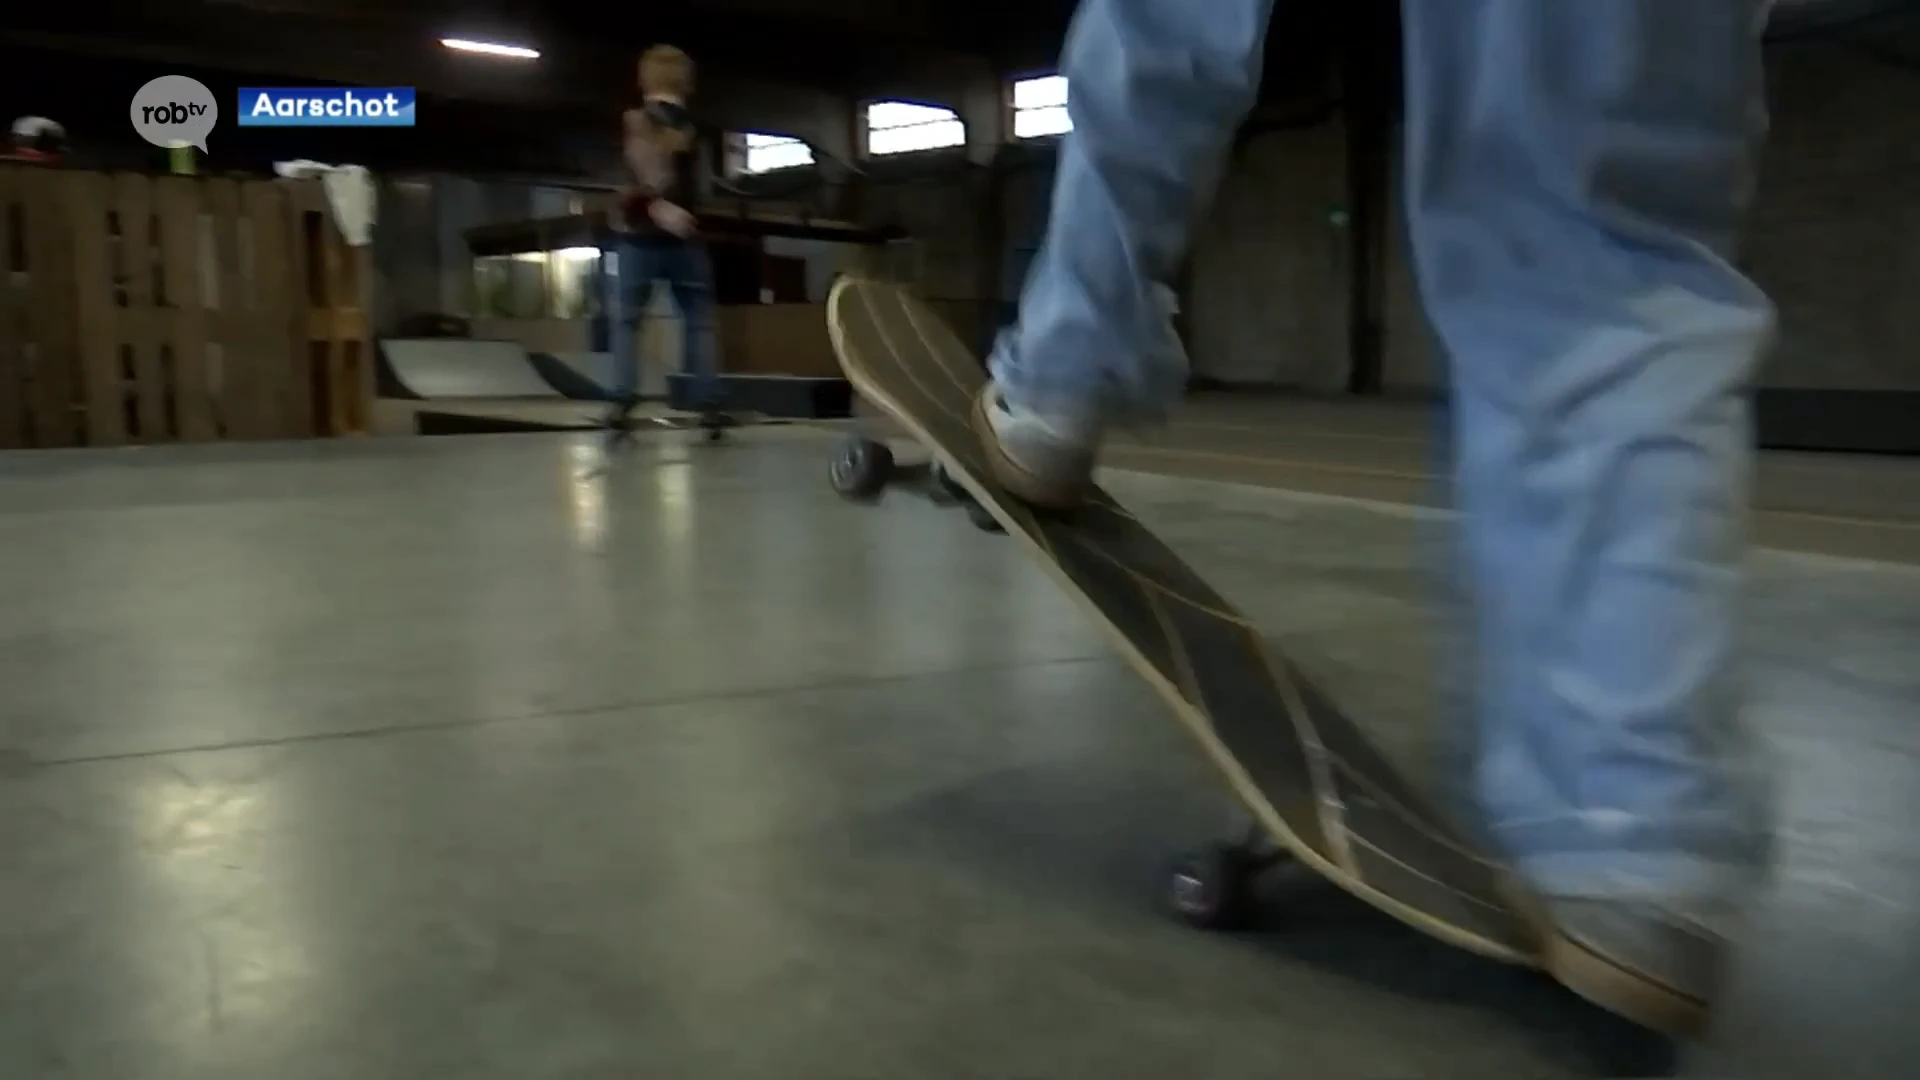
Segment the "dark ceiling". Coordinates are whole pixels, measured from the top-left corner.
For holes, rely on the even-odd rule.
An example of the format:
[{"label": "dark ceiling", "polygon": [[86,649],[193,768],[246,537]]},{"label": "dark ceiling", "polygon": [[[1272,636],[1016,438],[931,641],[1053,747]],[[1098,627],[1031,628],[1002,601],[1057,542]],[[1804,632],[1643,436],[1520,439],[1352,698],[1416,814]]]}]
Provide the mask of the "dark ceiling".
[{"label": "dark ceiling", "polygon": [[[123,133],[127,146],[112,153],[143,154],[124,125],[126,102],[144,80],[169,71],[193,75],[224,97],[240,86],[323,83],[417,87],[440,119],[431,132],[237,131],[222,138],[252,168],[257,160],[303,146],[302,156],[321,156],[337,141],[343,154],[434,160],[443,168],[510,172],[580,158],[575,145],[603,142],[618,107],[631,96],[636,55],[648,44],[667,40],[692,52],[701,65],[702,99],[718,123],[751,123],[755,106],[807,89],[854,99],[873,87],[960,64],[976,70],[1025,70],[1050,65],[1072,10],[1072,0],[1035,0],[988,9],[946,0],[686,0],[678,4],[614,4],[577,0],[185,0],[161,5],[142,0],[100,0],[90,4],[20,5],[0,34],[0,109],[57,116],[75,132]],[[519,63],[452,52],[437,44],[446,35],[522,44],[541,50],[539,62]]]},{"label": "dark ceiling", "polygon": [[[555,144],[576,140],[603,141],[615,110],[632,95],[635,58],[646,45],[666,40],[689,50],[700,64],[702,108],[719,124],[769,124],[754,112],[801,91],[823,91],[851,101],[883,87],[926,86],[928,73],[955,70],[1023,74],[1052,67],[1074,7],[1074,0],[1036,0],[988,5],[942,0],[685,0],[678,4],[613,4],[588,0],[182,0],[101,0],[88,4],[41,4],[15,12],[0,38],[16,55],[0,58],[0,91],[13,112],[44,112],[81,131],[117,129],[133,89],[166,70],[195,76],[223,95],[240,86],[318,83],[417,87],[442,119],[434,133],[351,135],[367,153],[411,136],[417,148],[455,128],[468,146],[539,142],[507,155],[533,161],[576,156]],[[1344,0],[1281,3],[1269,71],[1310,81],[1324,70],[1328,15]],[[453,53],[437,43],[446,35],[527,45],[542,52],[535,64]],[[282,143],[322,146],[338,133],[314,130],[276,135],[254,131],[227,136],[228,146],[261,146],[260,154],[280,152]]]},{"label": "dark ceiling", "polygon": [[[800,90],[826,91],[850,99],[959,64],[980,72],[1026,73],[1051,67],[1074,6],[1073,0],[1024,0],[985,4],[953,0],[683,0],[679,3],[607,3],[602,0],[307,0],[100,0],[86,4],[18,4],[0,35],[0,110],[55,115],[79,130],[124,133],[126,103],[141,81],[169,70],[196,76],[223,95],[240,86],[321,83],[417,86],[443,120],[433,132],[250,131],[223,137],[251,157],[289,153],[323,157],[337,138],[341,155],[422,155],[435,140],[460,148],[465,157],[434,151],[444,168],[511,171],[578,155],[571,146],[604,143],[610,115],[631,93],[635,55],[648,44],[671,40],[700,61],[703,101],[729,96],[745,113]],[[1392,25],[1398,0],[1278,0],[1267,61],[1269,110],[1291,116],[1288,104],[1326,96],[1336,39],[1362,40]],[[1888,24],[1887,12],[1914,11],[1920,0],[1778,0],[1774,25],[1784,35]],[[537,64],[503,62],[450,52],[437,43],[445,35],[524,43],[543,53]]]},{"label": "dark ceiling", "polygon": [[[0,34],[15,44],[310,80],[379,85],[412,85],[452,97],[503,103],[605,105],[630,87],[633,56],[644,45],[665,40],[685,47],[699,59],[707,86],[736,79],[859,95],[871,87],[962,58],[1011,72],[1043,68],[1053,59],[1074,5],[1072,0],[1030,0],[985,4],[951,0],[683,0],[679,3],[608,3],[598,0],[345,0],[103,0],[86,4],[19,4]],[[1313,30],[1353,8],[1392,4],[1392,0],[1279,0],[1273,40],[1280,51],[1312,52],[1326,35]],[[1776,22],[1807,22],[1913,6],[1912,0],[1777,0]],[[447,34],[526,43],[544,53],[537,65],[490,63],[441,50],[436,41]]]},{"label": "dark ceiling", "polygon": [[[707,80],[739,78],[850,93],[933,60],[961,55],[1007,61],[1044,59],[1056,49],[1071,10],[1070,0],[1039,0],[992,9],[935,0],[693,0],[676,5],[592,3],[581,0],[456,3],[451,0],[194,0],[162,5],[139,0],[105,0],[89,5],[36,4],[9,17],[8,37],[19,44],[347,83],[405,85],[480,100],[550,103],[604,102],[630,85],[634,55],[647,44],[669,40],[699,57]],[[525,44],[542,51],[541,62],[530,65],[491,63],[441,50],[437,39],[448,35]]]}]

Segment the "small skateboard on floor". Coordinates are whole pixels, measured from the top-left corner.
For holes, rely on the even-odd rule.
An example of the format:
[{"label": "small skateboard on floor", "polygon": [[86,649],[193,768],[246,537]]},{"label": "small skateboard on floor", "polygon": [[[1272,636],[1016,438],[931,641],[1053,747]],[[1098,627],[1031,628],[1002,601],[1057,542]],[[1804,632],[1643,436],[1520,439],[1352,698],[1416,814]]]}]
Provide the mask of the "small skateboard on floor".
[{"label": "small skateboard on floor", "polygon": [[728,414],[705,415],[673,413],[647,413],[633,412],[617,419],[609,418],[602,422],[610,444],[620,445],[631,441],[639,431],[648,430],[700,431],[707,442],[716,442],[724,439],[728,430],[740,425],[740,421]]},{"label": "small skateboard on floor", "polygon": [[932,455],[932,464],[903,470],[887,445],[862,433],[850,434],[834,451],[829,475],[835,491],[858,502],[876,500],[892,482],[907,482],[938,499],[964,505],[975,524],[1003,530],[1039,559],[1111,638],[1117,650],[1163,699],[1211,759],[1252,820],[1245,836],[1208,845],[1179,859],[1166,881],[1172,911],[1198,927],[1232,929],[1249,916],[1257,876],[1282,862],[1300,863],[1370,905],[1442,941],[1509,964],[1545,969],[1606,1008],[1668,1031],[1690,1026],[1687,1003],[1629,971],[1557,970],[1566,948],[1544,931],[1520,882],[1451,826],[1330,699],[1268,645],[1258,628],[1195,574],[1179,556],[1101,488],[1068,515],[1038,511],[1004,493],[993,480],[970,417],[986,374],[979,360],[938,316],[899,285],[848,276],[834,286],[827,307],[830,335],[845,374],[861,396],[900,423]]},{"label": "small skateboard on floor", "polygon": [[598,461],[582,470],[582,478],[603,476],[612,468],[617,459],[637,446],[639,433],[643,431],[700,431],[707,444],[718,444],[725,440],[727,430],[743,423],[740,419],[724,414],[716,418],[680,413],[654,413],[630,412],[620,417],[604,415],[599,418],[597,442],[599,449]]}]

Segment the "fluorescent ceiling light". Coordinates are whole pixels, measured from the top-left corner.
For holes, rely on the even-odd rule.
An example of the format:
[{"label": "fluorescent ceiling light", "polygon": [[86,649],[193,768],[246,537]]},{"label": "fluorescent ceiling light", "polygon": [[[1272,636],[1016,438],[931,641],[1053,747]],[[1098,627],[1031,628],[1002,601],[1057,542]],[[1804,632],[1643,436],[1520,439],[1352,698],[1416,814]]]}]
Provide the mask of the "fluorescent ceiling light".
[{"label": "fluorescent ceiling light", "polygon": [[520,46],[502,44],[455,38],[442,38],[440,42],[443,46],[453,50],[520,59],[537,59],[541,55],[537,50]]}]

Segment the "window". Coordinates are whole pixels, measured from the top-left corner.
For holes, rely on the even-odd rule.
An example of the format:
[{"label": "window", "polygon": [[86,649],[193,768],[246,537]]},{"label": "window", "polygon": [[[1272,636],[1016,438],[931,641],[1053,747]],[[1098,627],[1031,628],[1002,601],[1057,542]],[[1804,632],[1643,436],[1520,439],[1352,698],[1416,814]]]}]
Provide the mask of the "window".
[{"label": "window", "polygon": [[1032,139],[1060,135],[1072,130],[1067,108],[1068,83],[1063,75],[1051,75],[1018,80],[1013,83],[1013,132],[1016,139]]},{"label": "window", "polygon": [[872,103],[866,109],[867,152],[874,156],[920,151],[965,145],[966,127],[954,111],[945,108],[893,101]]},{"label": "window", "polygon": [[744,137],[745,153],[742,173],[754,174],[813,165],[814,159],[811,148],[799,139],[787,136],[753,133],[746,133]]}]

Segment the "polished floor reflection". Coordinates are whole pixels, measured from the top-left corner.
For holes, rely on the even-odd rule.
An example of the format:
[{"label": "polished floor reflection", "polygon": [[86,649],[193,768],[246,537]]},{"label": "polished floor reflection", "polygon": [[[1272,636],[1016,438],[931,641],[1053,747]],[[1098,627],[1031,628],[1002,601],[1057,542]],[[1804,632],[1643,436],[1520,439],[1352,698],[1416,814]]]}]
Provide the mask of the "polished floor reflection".
[{"label": "polished floor reflection", "polygon": [[[0,460],[0,596],[6,693],[0,731],[0,1076],[146,1080],[687,1077],[762,1078],[1300,1076],[1328,1080],[1593,1076],[1625,1033],[1550,988],[1399,931],[1309,880],[1282,880],[1262,933],[1213,939],[1174,926],[1152,907],[1163,856],[1220,828],[1224,807],[1199,755],[1048,579],[1008,544],[910,498],[862,510],[825,491],[825,434],[784,429],[713,449],[663,435],[594,478],[589,444],[543,436],[16,455]],[[1772,553],[1757,560],[1752,630],[1759,715],[1786,765],[1783,881],[1717,1047],[1748,1076],[1890,1076],[1916,1002],[1920,708],[1920,571]],[[1437,521],[1413,511],[1164,477],[1119,475],[1111,485],[1415,765],[1438,759],[1432,705],[1441,643],[1427,572]]]}]

